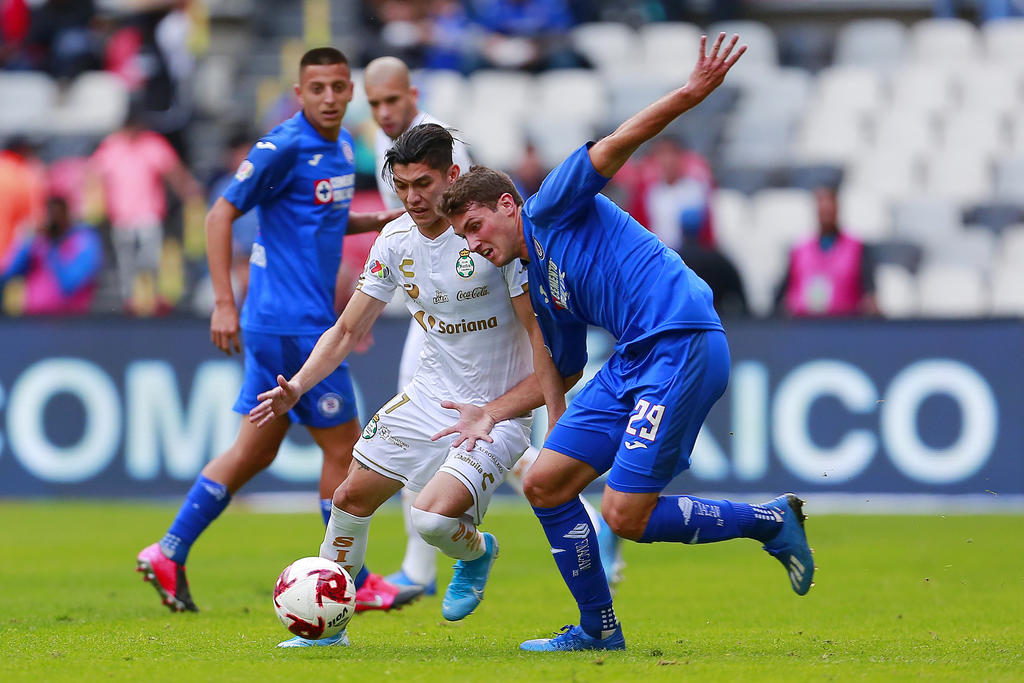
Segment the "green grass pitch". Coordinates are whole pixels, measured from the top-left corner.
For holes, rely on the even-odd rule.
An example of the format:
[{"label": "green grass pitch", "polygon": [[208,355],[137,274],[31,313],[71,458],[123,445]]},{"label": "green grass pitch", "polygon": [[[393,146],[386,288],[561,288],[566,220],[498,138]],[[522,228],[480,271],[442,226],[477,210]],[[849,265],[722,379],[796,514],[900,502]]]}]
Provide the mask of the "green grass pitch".
[{"label": "green grass pitch", "polygon": [[[792,593],[783,568],[750,540],[698,546],[627,544],[626,575],[615,600],[629,646],[625,653],[520,653],[520,640],[548,635],[578,617],[537,524],[524,503],[496,503],[486,523],[503,544],[483,604],[464,622],[449,624],[440,617],[440,597],[427,598],[397,613],[361,615],[350,624],[350,648],[280,650],[273,646],[288,635],[273,615],[271,596],[275,576],[291,560],[316,553],[323,534],[317,514],[257,514],[236,505],[218,520],[193,549],[188,572],[201,614],[170,614],[133,568],[135,552],[161,535],[175,512],[167,505],[86,503],[0,503],[0,680],[5,681],[322,681],[396,681],[849,680],[1024,680],[1024,537],[1021,516],[816,516],[810,499],[808,531],[820,567],[815,588],[803,599]],[[369,565],[383,574],[395,570],[404,546],[398,507],[387,506],[374,518]],[[450,578],[450,562],[439,559],[441,582]]]}]

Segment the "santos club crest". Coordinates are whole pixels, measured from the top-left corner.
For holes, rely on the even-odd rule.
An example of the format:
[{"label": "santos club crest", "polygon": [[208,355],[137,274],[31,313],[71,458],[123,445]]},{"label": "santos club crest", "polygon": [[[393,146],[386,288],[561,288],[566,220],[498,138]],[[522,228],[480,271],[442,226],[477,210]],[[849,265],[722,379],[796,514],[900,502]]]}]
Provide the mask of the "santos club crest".
[{"label": "santos club crest", "polygon": [[455,268],[458,275],[463,278],[469,278],[475,273],[475,264],[468,249],[462,249],[459,253]]}]

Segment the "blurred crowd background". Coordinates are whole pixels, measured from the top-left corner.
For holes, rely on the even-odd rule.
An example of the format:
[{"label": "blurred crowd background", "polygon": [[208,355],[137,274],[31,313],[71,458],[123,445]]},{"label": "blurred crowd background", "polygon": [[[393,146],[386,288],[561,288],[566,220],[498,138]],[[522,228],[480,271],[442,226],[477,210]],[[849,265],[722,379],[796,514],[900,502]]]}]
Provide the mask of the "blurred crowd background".
[{"label": "blurred crowd background", "polygon": [[[646,146],[613,180],[605,192],[675,249],[711,284],[722,316],[855,316],[973,318],[1024,314],[1024,0],[717,0],[352,0],[0,0],[0,273],[4,315],[96,313],[209,315],[212,300],[205,260],[204,214],[260,134],[298,110],[292,90],[300,55],[310,46],[331,44],[345,51],[354,66],[355,96],[344,121],[357,140],[358,189],[353,211],[380,207],[374,178],[373,123],[361,84],[361,66],[383,54],[398,55],[413,68],[421,108],[456,128],[477,162],[509,171],[526,195],[534,191],[548,170],[579,144],[599,136],[688,77],[700,34],[738,33],[750,49],[717,92]],[[256,216],[246,216],[235,225],[237,276],[243,286],[249,250],[258,228]],[[349,238],[344,261],[357,273],[370,242]]]}]

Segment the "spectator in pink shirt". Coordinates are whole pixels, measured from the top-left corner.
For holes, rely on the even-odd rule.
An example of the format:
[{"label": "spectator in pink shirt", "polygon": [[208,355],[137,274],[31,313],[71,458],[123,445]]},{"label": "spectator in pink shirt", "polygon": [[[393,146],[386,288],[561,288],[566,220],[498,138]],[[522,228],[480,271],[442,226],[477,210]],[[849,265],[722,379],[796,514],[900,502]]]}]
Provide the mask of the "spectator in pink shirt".
[{"label": "spectator in pink shirt", "polygon": [[11,251],[7,260],[0,265],[0,285],[5,285],[12,277],[21,276],[25,281],[24,310],[25,314],[74,314],[87,313],[90,309],[98,273],[102,260],[102,249],[99,237],[93,228],[85,224],[72,225],[66,199],[51,196],[46,205],[47,216],[36,232]]},{"label": "spectator in pink shirt", "polygon": [[121,294],[126,306],[130,306],[137,275],[148,272],[154,280],[159,267],[163,238],[163,223],[168,209],[164,181],[184,201],[201,198],[201,188],[183,164],[175,151],[163,136],[144,127],[136,112],[131,112],[122,128],[106,137],[90,159],[90,184],[95,192],[97,187],[102,191],[106,215],[109,220]]}]

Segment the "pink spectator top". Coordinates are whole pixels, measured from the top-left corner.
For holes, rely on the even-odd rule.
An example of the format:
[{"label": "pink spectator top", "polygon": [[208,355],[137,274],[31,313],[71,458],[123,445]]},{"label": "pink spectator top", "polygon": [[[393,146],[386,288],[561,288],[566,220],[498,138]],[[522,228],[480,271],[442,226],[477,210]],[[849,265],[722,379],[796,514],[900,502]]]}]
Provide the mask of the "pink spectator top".
[{"label": "pink spectator top", "polygon": [[37,235],[12,252],[0,275],[0,283],[9,276],[20,275],[24,276],[25,290],[24,312],[29,315],[87,313],[90,309],[96,286],[96,275],[101,265],[102,254],[99,237],[92,228],[80,227],[71,230],[55,247],[49,240]]},{"label": "pink spectator top", "polygon": [[791,252],[788,290],[784,296],[788,312],[797,316],[832,315],[852,315],[858,313],[858,307],[863,291],[861,280],[861,262],[863,255],[863,245],[856,239],[840,234],[830,249],[822,250],[818,236],[798,245]]},{"label": "pink spectator top", "polygon": [[151,131],[143,131],[134,136],[118,131],[108,136],[92,156],[91,162],[103,181],[107,213],[114,229],[133,229],[139,226],[161,222],[166,214],[166,196],[162,177],[179,163],[177,154],[163,136]]}]

